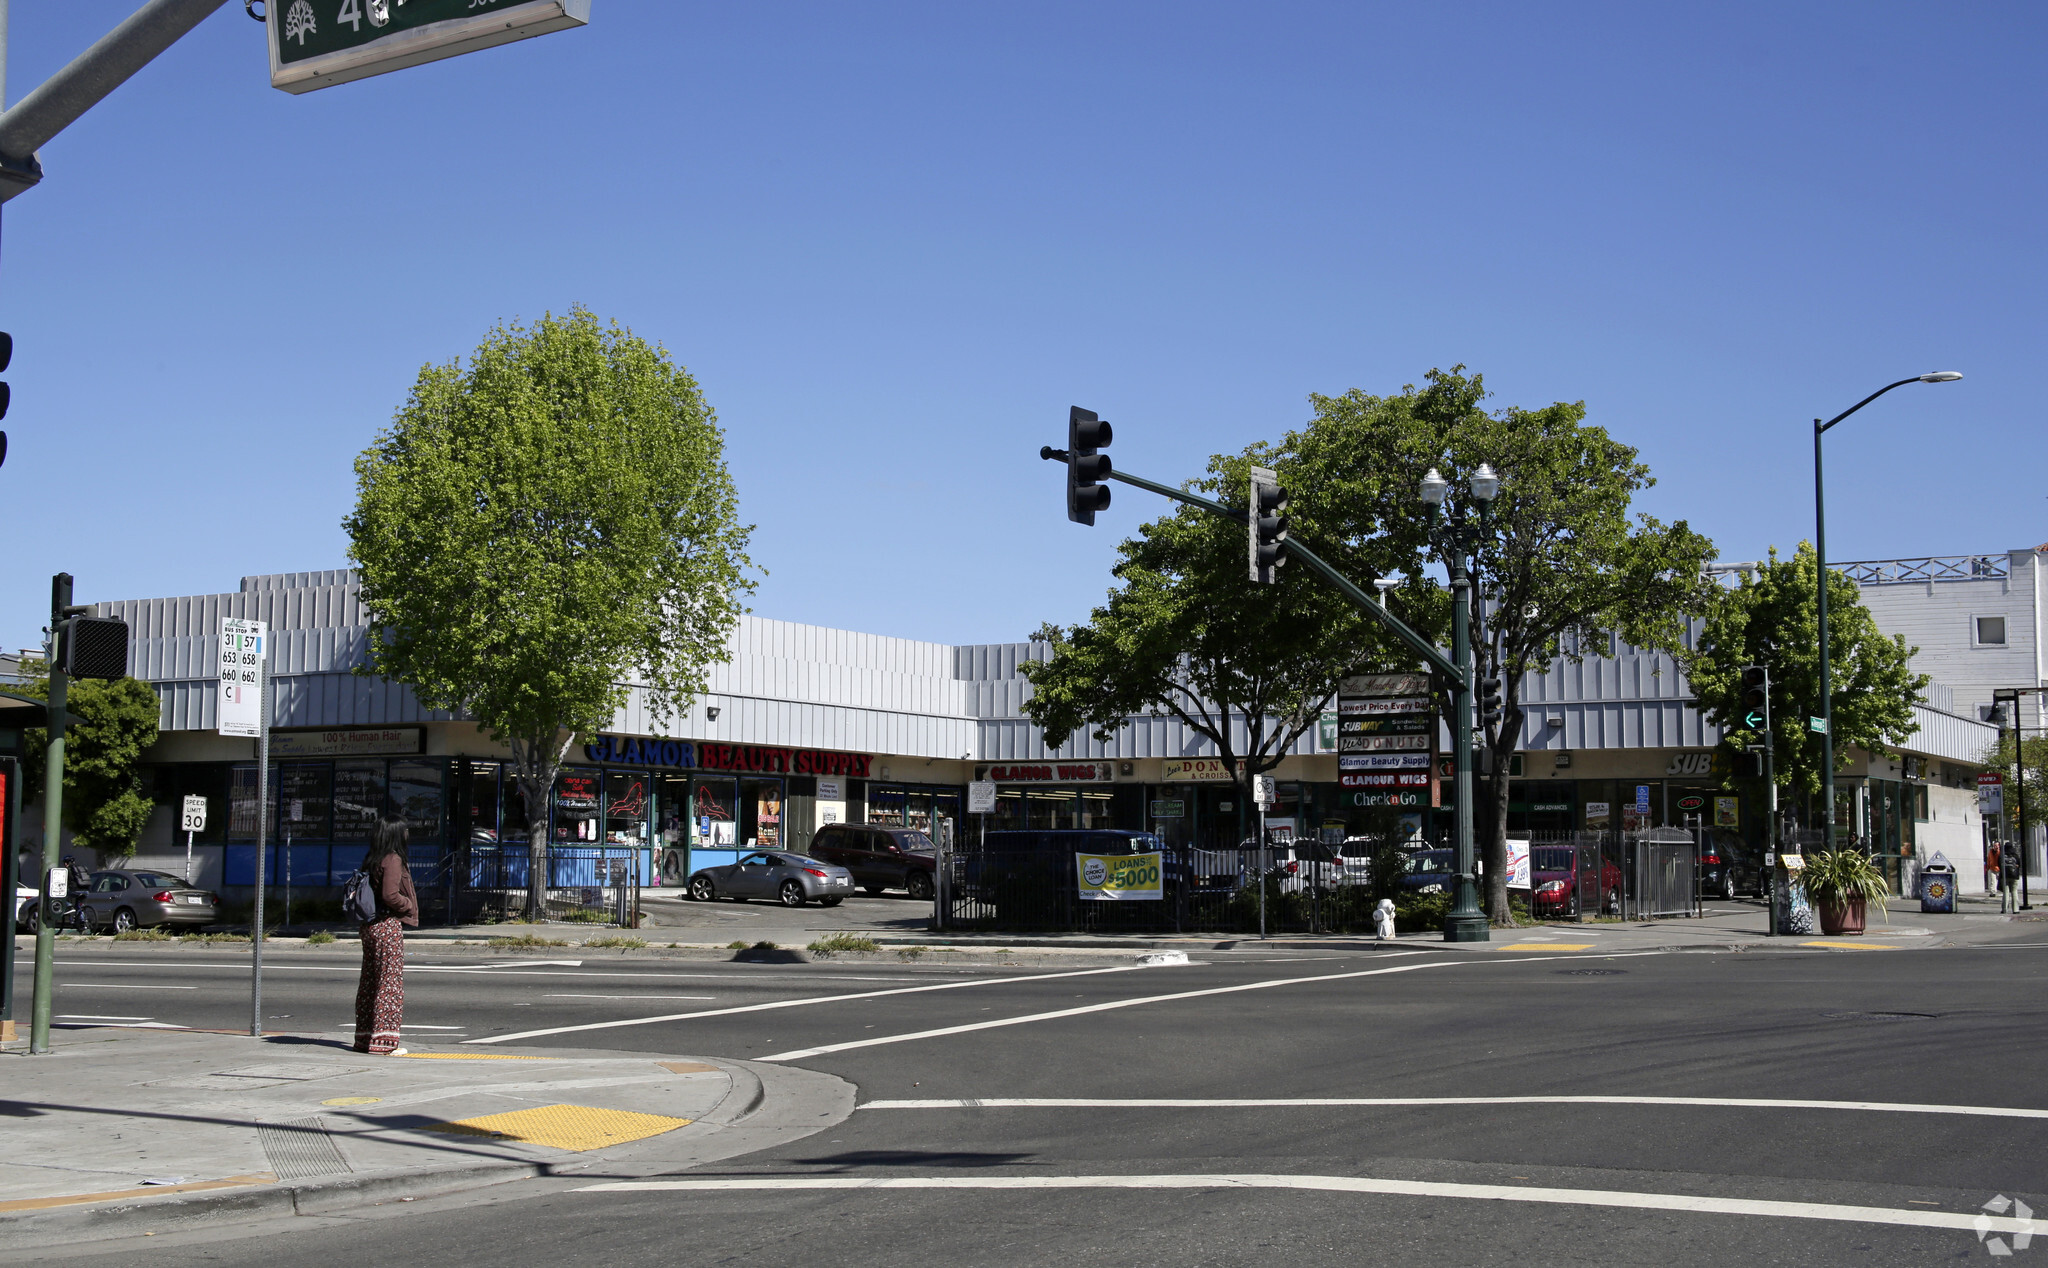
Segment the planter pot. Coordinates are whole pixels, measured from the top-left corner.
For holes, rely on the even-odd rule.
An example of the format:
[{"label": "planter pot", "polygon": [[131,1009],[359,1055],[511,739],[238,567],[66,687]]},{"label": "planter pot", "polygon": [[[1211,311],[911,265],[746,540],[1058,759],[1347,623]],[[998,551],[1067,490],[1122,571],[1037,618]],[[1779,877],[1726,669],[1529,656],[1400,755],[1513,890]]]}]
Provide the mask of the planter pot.
[{"label": "planter pot", "polygon": [[1824,899],[1816,902],[1823,934],[1833,936],[1848,934],[1860,935],[1865,932],[1866,902],[1861,896],[1845,900],[1838,898]]}]

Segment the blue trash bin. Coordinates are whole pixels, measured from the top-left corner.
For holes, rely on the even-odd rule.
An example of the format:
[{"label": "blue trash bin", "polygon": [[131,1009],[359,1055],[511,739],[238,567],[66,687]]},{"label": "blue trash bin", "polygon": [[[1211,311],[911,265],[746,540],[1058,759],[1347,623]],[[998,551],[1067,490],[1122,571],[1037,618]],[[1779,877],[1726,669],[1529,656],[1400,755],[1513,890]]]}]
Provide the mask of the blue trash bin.
[{"label": "blue trash bin", "polygon": [[1936,854],[1932,860],[1918,872],[1917,884],[1922,912],[1928,914],[1952,914],[1955,909],[1956,875],[1955,869],[1942,854]]}]

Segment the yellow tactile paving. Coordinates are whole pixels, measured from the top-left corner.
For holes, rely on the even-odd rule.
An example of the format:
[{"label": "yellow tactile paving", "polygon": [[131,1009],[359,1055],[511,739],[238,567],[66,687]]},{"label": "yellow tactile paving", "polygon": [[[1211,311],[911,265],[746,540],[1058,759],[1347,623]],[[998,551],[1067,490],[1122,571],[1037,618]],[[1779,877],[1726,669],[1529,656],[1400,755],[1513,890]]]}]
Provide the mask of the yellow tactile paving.
[{"label": "yellow tactile paving", "polygon": [[558,1058],[505,1054],[470,1053],[406,1053],[406,1059],[480,1060],[506,1060],[529,1061],[554,1060]]},{"label": "yellow tactile paving", "polygon": [[1529,942],[1499,946],[1498,950],[1519,952],[1542,951],[1580,951],[1594,948],[1596,944],[1584,944],[1541,942]]},{"label": "yellow tactile paving", "polygon": [[1833,950],[1883,950],[1900,949],[1895,945],[1877,943],[1834,941],[1808,941],[1798,945]]},{"label": "yellow tactile paving", "polygon": [[425,1130],[521,1141],[569,1151],[585,1151],[652,1137],[689,1124],[693,1120],[610,1109],[559,1104],[433,1125]]}]

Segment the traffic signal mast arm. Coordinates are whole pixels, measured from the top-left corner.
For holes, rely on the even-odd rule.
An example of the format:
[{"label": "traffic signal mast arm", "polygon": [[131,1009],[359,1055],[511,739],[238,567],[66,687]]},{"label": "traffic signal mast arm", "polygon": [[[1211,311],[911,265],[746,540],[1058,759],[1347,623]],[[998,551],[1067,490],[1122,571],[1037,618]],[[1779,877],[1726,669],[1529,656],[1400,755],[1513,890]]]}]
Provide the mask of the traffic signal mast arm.
[{"label": "traffic signal mast arm", "polygon": [[[1289,537],[1284,543],[1285,550],[1321,574],[1358,607],[1380,622],[1427,663],[1454,683],[1462,684],[1463,676],[1453,661],[1294,537]],[[1145,479],[1120,470],[1109,470],[1105,478],[1126,483],[1243,523],[1248,522],[1249,511],[1231,507],[1177,488]],[[1068,451],[1046,447],[1041,450],[1042,460],[1068,462]]]}]

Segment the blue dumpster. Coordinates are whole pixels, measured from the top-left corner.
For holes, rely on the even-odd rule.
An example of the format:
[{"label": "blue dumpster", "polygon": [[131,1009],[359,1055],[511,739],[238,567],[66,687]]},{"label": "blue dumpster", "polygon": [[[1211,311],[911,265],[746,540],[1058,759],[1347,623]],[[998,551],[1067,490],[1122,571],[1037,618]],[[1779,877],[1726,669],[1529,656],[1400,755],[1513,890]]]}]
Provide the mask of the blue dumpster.
[{"label": "blue dumpster", "polygon": [[1930,862],[1919,870],[1917,884],[1922,912],[1930,914],[1953,914],[1955,907],[1956,871],[1944,855],[1937,853]]}]

